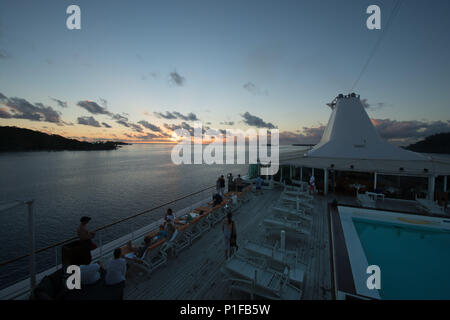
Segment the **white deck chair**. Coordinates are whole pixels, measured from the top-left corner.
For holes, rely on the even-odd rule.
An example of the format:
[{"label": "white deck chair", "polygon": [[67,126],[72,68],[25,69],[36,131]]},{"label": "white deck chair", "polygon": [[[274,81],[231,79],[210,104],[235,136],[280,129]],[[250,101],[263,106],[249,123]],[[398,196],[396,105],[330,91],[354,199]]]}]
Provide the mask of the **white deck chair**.
[{"label": "white deck chair", "polygon": [[148,274],[151,274],[155,270],[161,266],[165,265],[167,262],[167,254],[162,246],[145,251],[141,258],[132,255],[124,256],[128,264],[142,270]]},{"label": "white deck chair", "polygon": [[285,216],[289,216],[301,219],[303,219],[310,222],[312,221],[312,217],[311,216],[306,214],[306,212],[302,209],[298,210],[294,208],[291,208],[279,205],[276,205],[272,206],[272,211],[273,211],[277,214],[279,214]]},{"label": "white deck chair", "polygon": [[290,284],[287,275],[276,271],[267,267],[247,260],[238,255],[235,255],[225,263],[221,270],[224,273],[228,280],[233,282],[231,288],[248,293],[252,296],[257,296],[268,299],[281,300],[299,300],[302,295],[302,291],[298,288]]},{"label": "white deck chair", "polygon": [[291,220],[284,218],[271,217],[263,220],[263,223],[267,231],[278,232],[282,230],[286,231],[288,235],[293,234],[291,233],[310,236],[310,231],[302,225],[303,224],[296,220]]},{"label": "white deck chair", "polygon": [[441,207],[436,203],[427,199],[417,198],[417,195],[416,197],[416,201],[421,208],[422,208],[429,213],[438,214],[445,214],[445,213],[442,207]]},{"label": "white deck chair", "polygon": [[273,247],[266,245],[249,241],[246,241],[239,254],[250,258],[253,257],[263,259],[264,263],[278,271],[284,272],[287,267],[288,269],[288,277],[290,281],[300,287],[303,285],[307,266],[304,264],[298,261],[298,256],[296,251],[288,250],[283,250],[274,245]]},{"label": "white deck chair", "polygon": [[369,196],[366,194],[359,194],[358,192],[357,196],[357,200],[362,207],[366,207],[373,208],[375,207],[375,200],[374,200]]},{"label": "white deck chair", "polygon": [[299,197],[295,197],[283,194],[280,199],[280,203],[286,205],[290,205],[288,204],[295,205],[296,210],[304,209],[310,211],[314,208],[314,207],[310,200],[303,198]]},{"label": "white deck chair", "polygon": [[189,246],[191,244],[191,240],[189,234],[185,231],[180,231],[176,229],[171,238],[171,239],[167,240],[162,246],[161,250],[167,253],[171,251],[174,256],[178,256],[178,253]]}]

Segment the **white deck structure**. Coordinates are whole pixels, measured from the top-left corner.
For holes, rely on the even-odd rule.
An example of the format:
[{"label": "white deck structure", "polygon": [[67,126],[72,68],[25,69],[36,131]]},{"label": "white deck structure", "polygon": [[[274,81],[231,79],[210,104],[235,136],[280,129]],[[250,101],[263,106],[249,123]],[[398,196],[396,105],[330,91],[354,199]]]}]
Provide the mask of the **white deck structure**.
[{"label": "white deck structure", "polygon": [[435,180],[437,176],[444,176],[445,185],[447,175],[450,175],[450,162],[406,150],[386,142],[379,136],[364,107],[358,95],[352,94],[347,96],[340,95],[329,105],[332,111],[329,121],[319,144],[307,152],[301,151],[280,154],[280,164],[320,169],[324,170],[324,194],[328,192],[328,170],[335,170],[374,173],[374,190],[376,186],[377,174],[426,177],[428,181],[428,199],[433,201],[435,190]]}]

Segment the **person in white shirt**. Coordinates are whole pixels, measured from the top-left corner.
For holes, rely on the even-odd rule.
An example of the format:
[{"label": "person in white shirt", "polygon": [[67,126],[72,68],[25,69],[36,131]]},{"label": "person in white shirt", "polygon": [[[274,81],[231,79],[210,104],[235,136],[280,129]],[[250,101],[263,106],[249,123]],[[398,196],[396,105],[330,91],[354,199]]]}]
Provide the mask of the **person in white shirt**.
[{"label": "person in white shirt", "polygon": [[81,280],[81,284],[83,285],[87,285],[96,283],[101,277],[100,272],[100,265],[97,263],[91,263],[93,264],[85,265],[80,265]]},{"label": "person in white shirt", "polygon": [[121,249],[117,247],[114,251],[114,259],[109,261],[106,268],[105,285],[114,285],[125,281],[126,270],[127,268],[125,259],[121,258]]}]

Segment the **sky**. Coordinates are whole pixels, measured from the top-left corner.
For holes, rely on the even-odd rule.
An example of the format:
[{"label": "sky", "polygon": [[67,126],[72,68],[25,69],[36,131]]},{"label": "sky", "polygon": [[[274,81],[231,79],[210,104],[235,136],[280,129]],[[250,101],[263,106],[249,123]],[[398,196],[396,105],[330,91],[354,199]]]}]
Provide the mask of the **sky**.
[{"label": "sky", "polygon": [[[179,128],[191,129],[196,119],[206,127],[218,129],[279,128],[280,144],[299,143],[318,143],[331,111],[326,105],[339,93],[349,93],[385,27],[397,0],[381,1],[349,0],[284,0],[274,1],[252,0],[77,1],[23,1],[1,0],[0,5],[0,125],[17,126],[84,140],[119,140],[133,142],[169,142],[172,130]],[[408,144],[431,134],[450,131],[450,38],[450,1],[405,0],[387,29],[367,68],[353,91],[361,95],[370,117],[383,138],[399,144]],[[81,8],[81,30],[70,30],[66,27],[67,7],[73,3]],[[366,27],[367,7],[374,4],[381,8],[381,30],[370,30]]]}]

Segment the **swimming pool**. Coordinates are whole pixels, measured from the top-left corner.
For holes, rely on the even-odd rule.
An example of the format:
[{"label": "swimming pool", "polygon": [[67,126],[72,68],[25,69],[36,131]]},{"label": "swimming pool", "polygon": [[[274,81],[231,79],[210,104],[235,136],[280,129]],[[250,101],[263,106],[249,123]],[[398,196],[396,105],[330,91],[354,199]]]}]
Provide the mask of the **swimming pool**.
[{"label": "swimming pool", "polygon": [[[400,213],[340,206],[338,210],[344,239],[356,295],[360,294],[365,297],[387,299],[450,299],[450,221],[445,219],[409,215]],[[376,265],[380,267],[381,273],[381,289],[368,289],[366,283],[368,276],[366,270],[368,265]]]}]

